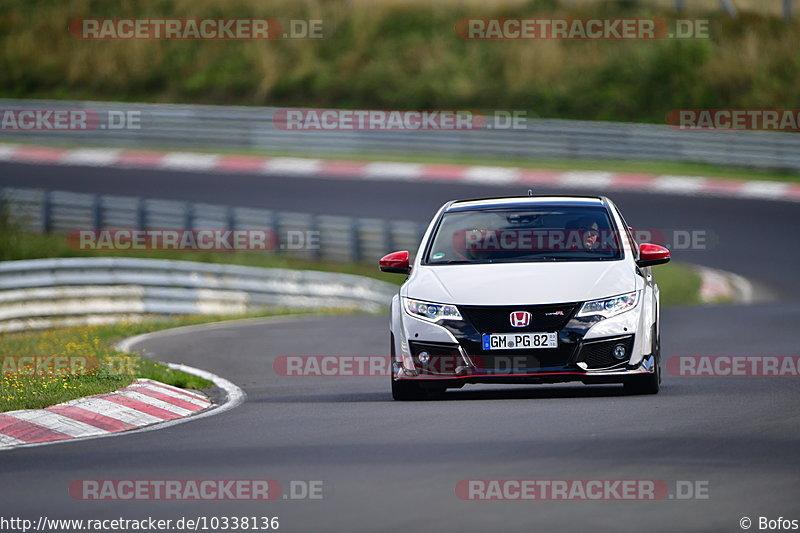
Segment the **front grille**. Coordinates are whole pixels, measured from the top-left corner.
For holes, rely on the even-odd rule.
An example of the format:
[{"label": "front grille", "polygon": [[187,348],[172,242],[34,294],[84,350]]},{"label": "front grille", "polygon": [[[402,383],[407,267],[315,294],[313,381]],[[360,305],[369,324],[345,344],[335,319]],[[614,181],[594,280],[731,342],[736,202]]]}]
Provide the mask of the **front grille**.
[{"label": "front grille", "polygon": [[[559,332],[566,326],[577,310],[579,303],[568,303],[548,305],[491,306],[459,306],[460,311],[465,320],[471,324],[479,334],[539,332]],[[562,367],[570,362],[576,345],[572,343],[565,343],[560,338],[558,347],[552,349],[484,350],[480,341],[463,339],[461,344],[477,368],[495,372],[519,372]],[[532,314],[529,325],[524,327],[511,327],[510,314],[517,311],[526,311]]]},{"label": "front grille", "polygon": [[[579,358],[586,363],[588,368],[597,369],[602,368],[606,368],[617,365],[626,361],[630,358],[631,352],[633,345],[633,335],[628,337],[609,340],[585,343],[581,348]],[[619,343],[626,347],[627,354],[625,358],[620,360],[613,356],[613,350]]]},{"label": "front grille", "polygon": [[483,350],[480,342],[462,341],[462,345],[476,368],[497,372],[511,372],[532,371],[550,368],[560,368],[564,366],[571,360],[571,356],[574,350],[574,345],[560,343],[558,348],[548,349],[504,350]]},{"label": "front grille", "polygon": [[[567,323],[576,311],[578,304],[561,304],[557,305],[517,306],[459,306],[460,311],[465,319],[470,322],[479,333],[505,333],[528,332],[551,332],[561,330]],[[532,314],[529,325],[524,327],[511,327],[510,317],[511,313],[516,311],[526,311]]]}]

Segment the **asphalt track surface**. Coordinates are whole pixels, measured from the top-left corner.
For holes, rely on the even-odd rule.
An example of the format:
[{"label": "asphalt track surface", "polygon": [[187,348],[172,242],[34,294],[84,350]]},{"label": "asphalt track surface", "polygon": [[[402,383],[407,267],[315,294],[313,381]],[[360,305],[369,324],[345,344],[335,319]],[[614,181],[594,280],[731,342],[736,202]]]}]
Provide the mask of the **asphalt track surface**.
[{"label": "asphalt track surface", "polygon": [[[666,374],[658,396],[627,397],[615,386],[588,387],[579,385],[469,387],[447,393],[444,400],[408,403],[391,402],[387,378],[302,378],[277,376],[271,366],[276,356],[296,354],[373,355],[388,352],[386,316],[336,316],[204,326],[155,336],[137,345],[159,359],[190,364],[222,375],[247,391],[246,402],[230,412],[154,432],[10,451],[0,454],[2,516],[84,518],[279,515],[282,531],[663,531],[741,531],[738,520],[747,515],[758,529],[758,517],[800,519],[798,378],[686,378]],[[796,275],[800,252],[796,246],[800,215],[797,204],[611,192],[631,225],[641,228],[706,230],[715,242],[705,250],[675,251],[678,259],[730,270],[754,279],[771,300],[752,305],[664,309],[662,320],[663,355],[797,355],[800,293]],[[424,220],[446,199],[521,192],[514,188],[481,186],[58,167],[0,164],[0,185],[45,186],[66,190],[128,194],[336,214],[371,215]],[[322,500],[252,502],[82,502],[70,497],[66,488],[77,479],[209,479],[232,479],[321,480],[325,486]],[[666,481],[674,495],[677,480],[707,483],[709,499],[672,499],[650,502],[468,502],[456,497],[455,484],[464,479],[653,479]]]}]

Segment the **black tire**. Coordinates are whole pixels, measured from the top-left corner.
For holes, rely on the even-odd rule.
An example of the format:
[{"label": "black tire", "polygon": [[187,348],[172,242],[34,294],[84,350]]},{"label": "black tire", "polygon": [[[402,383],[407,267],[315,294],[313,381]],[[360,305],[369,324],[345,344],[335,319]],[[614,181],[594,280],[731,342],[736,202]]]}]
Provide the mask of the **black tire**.
[{"label": "black tire", "polygon": [[656,367],[655,372],[639,376],[628,377],[624,383],[624,392],[629,395],[635,395],[658,394],[660,387],[660,371],[657,364]]},{"label": "black tire", "polygon": [[427,392],[420,387],[418,383],[407,380],[396,380],[391,376],[391,386],[393,399],[397,401],[415,401],[427,399],[428,395]]},{"label": "black tire", "polygon": [[[425,400],[443,393],[447,387],[443,384],[426,383],[424,387],[415,381],[407,380],[397,380],[390,374],[392,396],[395,401],[412,401]],[[390,351],[392,358],[394,362],[395,350],[395,340],[393,334],[390,333],[390,343],[391,341]]]},{"label": "black tire", "polygon": [[654,371],[651,373],[627,378],[624,382],[624,390],[626,394],[633,395],[657,394],[660,390],[661,376],[660,335],[661,334],[657,333],[653,336],[654,340],[653,353],[655,358],[654,365]]}]

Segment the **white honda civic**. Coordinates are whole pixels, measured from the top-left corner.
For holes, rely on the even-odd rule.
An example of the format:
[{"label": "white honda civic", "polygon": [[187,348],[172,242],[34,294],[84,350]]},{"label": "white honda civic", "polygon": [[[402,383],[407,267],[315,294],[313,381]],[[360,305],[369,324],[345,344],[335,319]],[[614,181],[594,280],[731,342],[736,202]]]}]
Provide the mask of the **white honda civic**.
[{"label": "white honda civic", "polygon": [[472,383],[549,383],[576,381],[587,383],[622,383],[627,393],[654,394],[660,389],[659,290],[649,267],[670,261],[669,250],[647,242],[637,245],[619,210],[607,197],[525,196],[447,202],[432,219],[413,262],[406,251],[394,252],[380,259],[381,271],[410,274],[391,304],[392,393],[395,400],[423,399],[434,393]]}]

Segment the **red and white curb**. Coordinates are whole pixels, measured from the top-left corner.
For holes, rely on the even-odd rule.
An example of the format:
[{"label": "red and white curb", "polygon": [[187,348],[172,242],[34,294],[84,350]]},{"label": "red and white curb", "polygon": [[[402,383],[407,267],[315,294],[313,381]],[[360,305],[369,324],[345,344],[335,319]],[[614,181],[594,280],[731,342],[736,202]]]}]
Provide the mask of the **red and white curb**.
[{"label": "red and white curb", "polygon": [[[182,423],[220,414],[241,405],[245,398],[244,391],[231,382],[213,373],[186,365],[174,363],[165,363],[170,368],[179,370],[208,380],[224,392],[225,399],[217,405],[200,392],[183,389],[148,379],[139,379],[129,386],[111,393],[81,398],[43,409],[15,411],[0,413],[0,452],[17,448],[43,445],[158,430]],[[116,348],[121,351],[132,351],[133,346],[155,334],[169,334],[174,330],[182,330],[188,327],[181,327],[130,337],[118,343]],[[214,324],[191,326],[197,328]]]},{"label": "red and white curb", "polygon": [[23,410],[0,413],[0,447],[14,446],[100,436],[134,429],[189,416],[212,407],[212,402],[202,393],[183,389],[148,379],[137,379],[132,385],[113,392],[81,398],[42,409]]},{"label": "red and white curb", "polygon": [[92,148],[73,149],[13,144],[0,144],[0,161],[104,167],[163,169],[193,171],[257,173],[267,175],[332,178],[481,184],[486,185],[516,185],[532,187],[540,186],[597,190],[611,190],[728,197],[750,199],[800,201],[800,184],[757,180],[743,180],[635,173],[619,173],[599,171],[564,171],[495,166],[480,166],[391,162],[365,162],[286,157],[263,157],[255,156]]},{"label": "red and white curb", "polygon": [[718,303],[728,301],[732,301],[736,303],[750,304],[754,302],[756,297],[754,287],[750,281],[739,275],[726,271],[700,266],[692,266],[701,277],[700,300],[704,303]]}]

